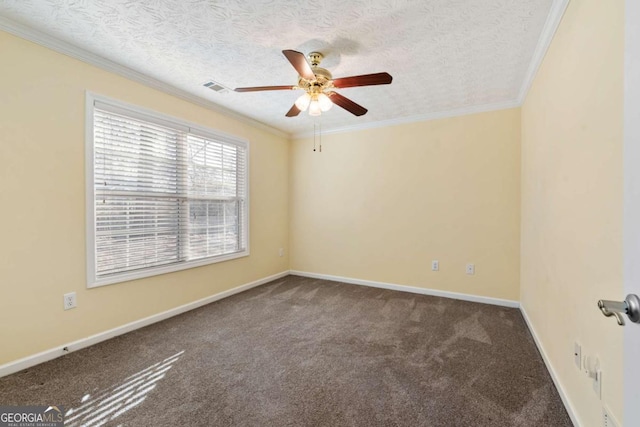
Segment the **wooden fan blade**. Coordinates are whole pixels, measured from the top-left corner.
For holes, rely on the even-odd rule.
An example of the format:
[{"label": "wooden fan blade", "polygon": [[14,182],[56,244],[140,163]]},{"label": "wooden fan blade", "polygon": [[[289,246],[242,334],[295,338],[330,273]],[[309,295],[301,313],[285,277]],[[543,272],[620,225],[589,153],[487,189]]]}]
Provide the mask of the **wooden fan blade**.
[{"label": "wooden fan blade", "polygon": [[392,76],[385,72],[381,73],[378,73],[363,75],[340,78],[332,80],[334,87],[339,88],[344,88],[361,86],[378,85],[390,84],[392,81]]},{"label": "wooden fan blade", "polygon": [[291,108],[286,114],[286,117],[294,117],[298,115],[301,111],[298,107],[294,104]]},{"label": "wooden fan blade", "polygon": [[313,72],[311,67],[307,61],[305,55],[299,52],[292,50],[283,50],[282,53],[289,61],[296,70],[300,76],[307,80],[315,80],[316,78]]},{"label": "wooden fan blade", "polygon": [[365,108],[345,97],[335,92],[331,92],[327,94],[331,97],[330,98],[333,103],[348,111],[357,116],[361,116],[367,113],[368,110]]},{"label": "wooden fan blade", "polygon": [[288,85],[284,85],[282,86],[269,86],[251,87],[247,87],[237,88],[233,90],[236,92],[248,92],[261,91],[284,90],[289,90],[296,89],[296,87],[294,86]]}]

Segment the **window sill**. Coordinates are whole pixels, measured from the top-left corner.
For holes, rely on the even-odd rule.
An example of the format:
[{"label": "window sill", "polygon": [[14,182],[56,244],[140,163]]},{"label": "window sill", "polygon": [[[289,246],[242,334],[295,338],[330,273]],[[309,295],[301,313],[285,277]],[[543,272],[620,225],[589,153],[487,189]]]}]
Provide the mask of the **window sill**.
[{"label": "window sill", "polygon": [[118,274],[108,277],[97,279],[94,277],[89,277],[87,281],[87,288],[94,288],[149,277],[160,275],[203,266],[231,260],[243,257],[249,256],[249,249],[244,251],[210,258],[202,259],[164,266],[145,269],[137,271]]}]

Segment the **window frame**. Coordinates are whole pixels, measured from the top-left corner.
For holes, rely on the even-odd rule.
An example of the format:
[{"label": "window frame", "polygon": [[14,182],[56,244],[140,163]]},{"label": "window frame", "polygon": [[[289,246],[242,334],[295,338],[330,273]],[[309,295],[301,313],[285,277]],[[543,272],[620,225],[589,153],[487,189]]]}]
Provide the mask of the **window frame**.
[{"label": "window frame", "polygon": [[[251,255],[250,254],[250,145],[248,140],[174,117],[87,91],[85,105],[85,156],[86,232],[86,270],[87,288],[92,288],[134,280],[227,261]],[[111,109],[135,119],[139,119],[186,131],[194,136],[208,138],[244,147],[246,153],[245,168],[245,201],[246,213],[243,217],[242,225],[246,239],[245,249],[238,252],[176,263],[157,267],[150,267],[134,271],[118,273],[108,277],[98,278],[97,273],[96,233],[97,227],[96,221],[94,173],[94,110],[96,102],[106,105]]]}]

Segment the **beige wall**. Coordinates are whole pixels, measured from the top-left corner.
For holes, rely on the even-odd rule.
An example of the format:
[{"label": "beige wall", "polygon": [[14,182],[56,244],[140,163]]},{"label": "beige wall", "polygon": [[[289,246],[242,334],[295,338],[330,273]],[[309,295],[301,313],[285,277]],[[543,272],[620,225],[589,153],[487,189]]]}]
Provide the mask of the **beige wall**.
[{"label": "beige wall", "polygon": [[[311,139],[289,141],[1,32],[0,103],[0,345],[0,365],[289,269],[521,301],[580,420],[587,426],[598,426],[603,402],[622,419],[622,329],[600,314],[594,304],[600,298],[618,299],[622,294],[622,142],[623,2],[572,0],[523,108],[325,136],[322,153],[313,153]],[[84,106],[86,90],[162,112],[251,140],[251,257],[90,290],[85,287]],[[575,339],[583,344],[583,353],[599,357],[604,373],[602,402],[592,392],[588,378],[574,367],[572,350]],[[78,292],[78,309],[62,311],[63,292]],[[476,274],[468,277],[463,268],[468,261],[476,264]],[[290,245],[291,257],[278,257],[278,248]],[[430,260],[440,260],[440,272],[430,272]]]},{"label": "beige wall", "polygon": [[[0,364],[45,350],[149,316],[288,269],[288,257],[278,257],[278,248],[288,245],[288,140],[265,132],[7,34],[0,32],[0,51],[2,55],[0,70],[0,341]],[[85,90],[151,109],[248,139],[251,145],[250,229],[251,237],[249,257],[169,274],[87,290],[85,279],[85,203],[84,150]],[[78,308],[67,311],[62,310],[62,295],[71,291],[77,291]]]},{"label": "beige wall", "polygon": [[[522,109],[522,240],[521,301],[564,388],[584,426],[601,426],[601,404],[608,405],[618,420],[622,421],[622,330],[613,319],[603,317],[595,305],[599,298],[616,299],[623,297],[622,276],[622,203],[623,187],[622,166],[623,118],[623,2],[592,0],[574,0],[570,4]],[[573,344],[576,339],[583,344],[583,355],[599,356],[603,371],[602,402],[591,389],[591,381],[573,365]]]},{"label": "beige wall", "polygon": [[[519,298],[520,109],[512,109],[487,113],[332,135],[322,136],[323,152],[314,154],[312,139],[294,140],[291,151],[291,211],[291,268],[295,270],[515,300]],[[465,265],[468,261],[476,265],[476,275],[465,275]],[[432,259],[440,260],[440,272],[432,272],[430,263]]]}]

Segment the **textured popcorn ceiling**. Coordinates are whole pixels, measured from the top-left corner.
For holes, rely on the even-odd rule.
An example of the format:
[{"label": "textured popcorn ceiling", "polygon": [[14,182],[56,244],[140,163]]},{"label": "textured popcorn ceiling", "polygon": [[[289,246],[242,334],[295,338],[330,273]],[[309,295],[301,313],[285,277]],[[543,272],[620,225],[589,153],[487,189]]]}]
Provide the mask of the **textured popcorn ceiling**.
[{"label": "textured popcorn ceiling", "polygon": [[326,55],[322,65],[338,77],[386,71],[394,77],[392,85],[342,89],[340,93],[370,110],[365,116],[356,117],[336,106],[321,116],[322,127],[326,130],[386,120],[403,119],[464,108],[517,100],[553,0],[328,0],[312,1],[270,0],[1,0],[0,15],[123,65],[289,133],[307,132],[313,128],[314,119],[304,112],[293,119],[284,116],[301,92],[293,91],[218,94],[201,86],[203,82],[213,79],[229,87],[297,84],[297,74],[281,53],[282,49],[294,49],[306,53],[316,50]]}]

